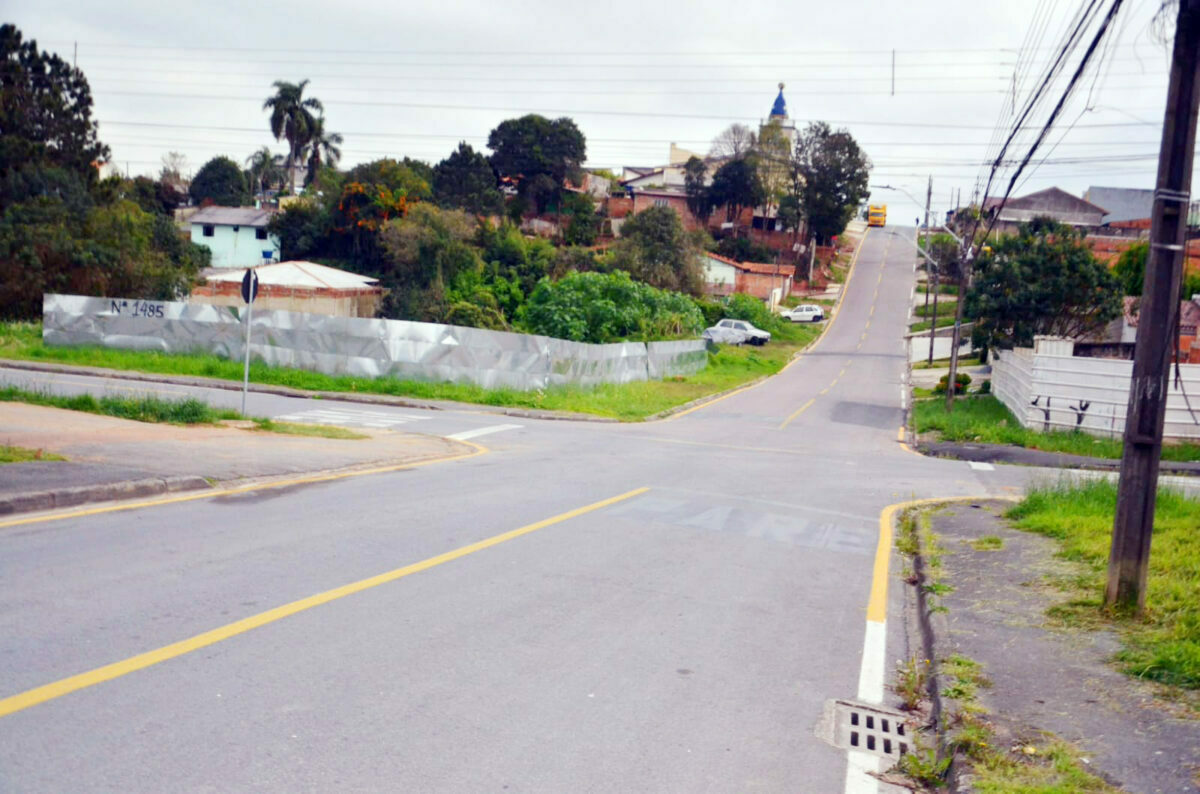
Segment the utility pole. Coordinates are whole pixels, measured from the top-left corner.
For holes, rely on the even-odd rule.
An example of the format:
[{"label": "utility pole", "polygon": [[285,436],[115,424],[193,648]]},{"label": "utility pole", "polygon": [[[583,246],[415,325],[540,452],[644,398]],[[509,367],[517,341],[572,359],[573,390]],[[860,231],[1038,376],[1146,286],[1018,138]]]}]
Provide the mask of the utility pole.
[{"label": "utility pole", "polygon": [[895,96],[895,49],[892,50],[891,69],[891,96]]},{"label": "utility pole", "polygon": [[1105,606],[1143,611],[1154,516],[1173,336],[1177,331],[1179,296],[1200,89],[1200,0],[1180,0],[1151,222],[1150,244],[1135,349],[1105,599]]},{"label": "utility pole", "polygon": [[[932,365],[936,332],[937,320],[938,288],[937,266],[933,264],[929,247],[929,220],[932,192],[932,176],[929,175],[924,220],[924,232],[927,274],[932,276],[932,285],[934,290],[933,301],[933,314],[929,333],[928,356],[927,362]],[[928,300],[930,285],[930,280],[927,276],[926,289],[926,305],[928,308]],[[927,310],[925,317],[929,317]]]}]

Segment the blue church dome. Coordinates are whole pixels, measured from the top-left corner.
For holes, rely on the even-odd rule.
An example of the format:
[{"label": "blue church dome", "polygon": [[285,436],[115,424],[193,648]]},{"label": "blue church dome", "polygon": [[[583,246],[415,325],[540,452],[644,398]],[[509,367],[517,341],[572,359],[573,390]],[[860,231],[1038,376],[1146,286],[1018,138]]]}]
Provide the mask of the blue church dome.
[{"label": "blue church dome", "polygon": [[771,112],[771,117],[787,117],[787,113],[786,102],[783,95],[784,83],[779,83],[779,93],[773,104]]}]

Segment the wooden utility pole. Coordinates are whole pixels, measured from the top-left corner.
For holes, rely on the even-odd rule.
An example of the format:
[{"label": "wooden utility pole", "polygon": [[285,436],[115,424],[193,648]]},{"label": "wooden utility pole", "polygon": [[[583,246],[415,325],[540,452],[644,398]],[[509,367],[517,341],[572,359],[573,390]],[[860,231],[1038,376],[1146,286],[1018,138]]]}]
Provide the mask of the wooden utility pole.
[{"label": "wooden utility pole", "polygon": [[1124,445],[1104,605],[1141,612],[1144,606],[1173,337],[1177,330],[1180,286],[1200,91],[1200,0],[1180,0],[1151,222],[1150,245],[1140,310],[1124,438]]}]

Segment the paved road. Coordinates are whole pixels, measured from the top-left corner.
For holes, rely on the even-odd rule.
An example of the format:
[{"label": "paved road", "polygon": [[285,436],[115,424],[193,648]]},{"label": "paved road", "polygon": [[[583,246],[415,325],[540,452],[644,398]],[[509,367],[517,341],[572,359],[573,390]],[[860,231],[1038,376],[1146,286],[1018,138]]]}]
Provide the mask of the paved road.
[{"label": "paved road", "polygon": [[[912,247],[880,230],[866,238],[839,317],[815,348],[777,378],[670,421],[625,425],[517,419],[474,411],[422,411],[251,395],[250,414],[398,424],[406,431],[475,436],[491,454],[416,470],[0,529],[0,698],[35,690],[31,705],[0,718],[0,790],[844,791],[873,789],[847,786],[847,755],[813,735],[827,699],[888,700],[882,677],[906,648],[896,587],[883,599],[875,575],[881,509],[913,497],[1010,494],[1038,471],[925,459],[900,446],[906,360],[902,340],[914,280]],[[6,383],[32,378],[60,389],[105,387],[92,379],[0,372]],[[231,405],[240,395],[213,389],[204,396]],[[146,391],[152,385],[111,382],[108,387]],[[266,611],[333,590],[278,614]],[[69,678],[101,667],[93,680]],[[192,647],[169,647],[200,634]]]}]

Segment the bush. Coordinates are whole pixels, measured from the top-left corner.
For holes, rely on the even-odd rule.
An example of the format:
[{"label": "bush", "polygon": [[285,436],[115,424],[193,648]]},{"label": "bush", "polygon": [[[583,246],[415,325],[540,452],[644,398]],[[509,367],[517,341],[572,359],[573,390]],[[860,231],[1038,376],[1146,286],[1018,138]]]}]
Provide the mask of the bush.
[{"label": "bush", "polygon": [[771,263],[776,261],[777,252],[765,245],[749,238],[741,237],[727,237],[719,241],[715,253],[740,262],[750,262]]},{"label": "bush", "polygon": [[[964,394],[967,390],[967,388],[972,380],[968,374],[959,372],[956,375],[955,381],[956,383],[955,394]],[[942,376],[938,383],[933,390],[935,394],[945,394],[948,388],[948,383],[949,373]]]},{"label": "bush", "polygon": [[991,386],[992,383],[991,380],[984,380],[979,386],[976,393],[983,395],[991,394],[992,389]]},{"label": "bush", "polygon": [[778,331],[783,324],[778,316],[769,311],[763,301],[747,294],[735,293],[728,298],[724,307],[724,317],[735,319],[746,320],[761,329],[773,332]]},{"label": "bush", "polygon": [[657,289],[633,280],[627,273],[618,271],[606,274],[591,272],[569,274],[556,282],[543,278],[521,311],[521,320],[524,328],[533,333],[582,342],[603,343],[627,339],[650,340],[696,335],[703,327],[703,316],[693,301],[685,295]]},{"label": "bush", "polygon": [[704,322],[706,327],[714,325],[726,316],[726,308],[724,304],[718,301],[707,298],[696,298],[694,301],[704,317]]}]

